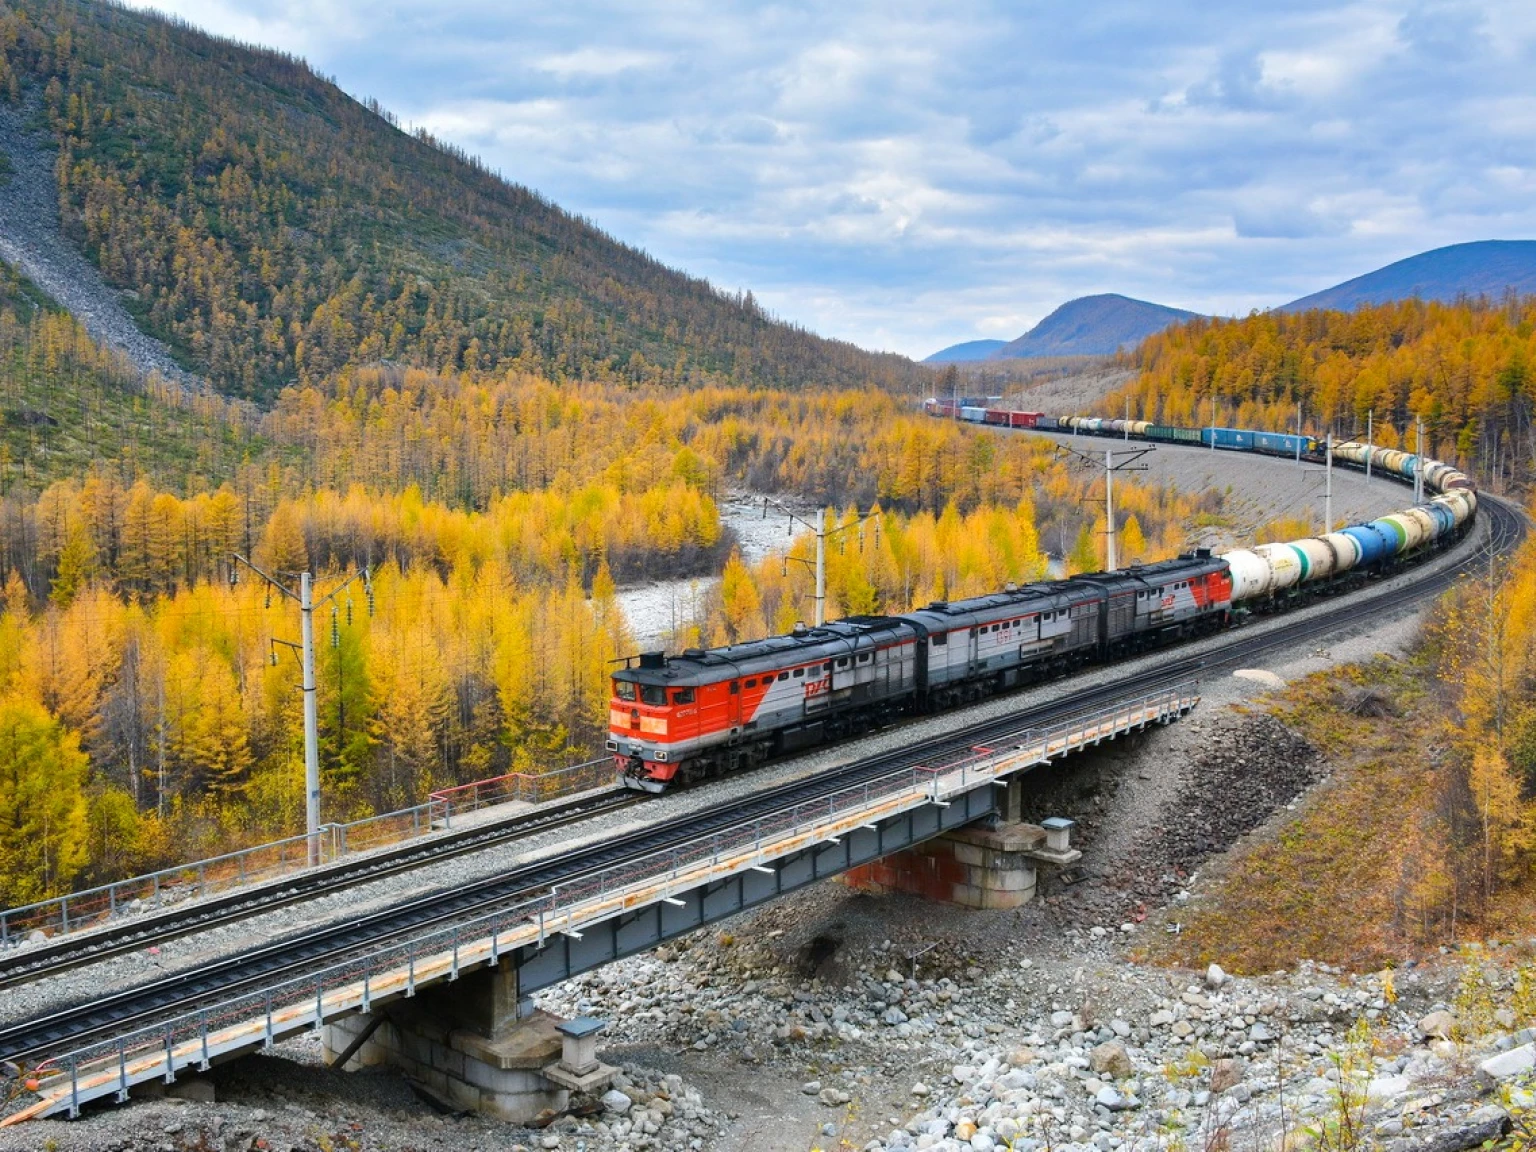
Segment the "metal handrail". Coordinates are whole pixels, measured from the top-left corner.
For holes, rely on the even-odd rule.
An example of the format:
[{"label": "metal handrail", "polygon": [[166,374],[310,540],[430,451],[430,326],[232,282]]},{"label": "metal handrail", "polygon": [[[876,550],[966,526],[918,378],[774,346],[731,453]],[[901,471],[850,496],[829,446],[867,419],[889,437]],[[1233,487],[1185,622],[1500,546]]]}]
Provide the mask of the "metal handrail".
[{"label": "metal handrail", "polygon": [[[93,926],[104,916],[113,916],[137,901],[161,906],[308,870],[307,835],[300,834],[0,911],[0,948],[18,945],[34,930],[60,935]],[[453,816],[512,801],[547,802],[601,785],[602,768],[612,766],[612,758],[601,757],[542,774],[517,773],[432,792],[425,803],[348,822],[323,824],[320,831],[322,864],[331,864],[353,855],[404,842],[431,831],[450,827]],[[471,804],[457,798],[467,790],[483,790],[486,796]],[[499,785],[503,795],[497,796],[490,785]]]},{"label": "metal handrail", "polygon": [[[612,865],[574,885],[559,886],[517,905],[386,946],[313,973],[163,1023],[70,1051],[52,1063],[70,1076],[69,1105],[74,1112],[82,1100],[115,1091],[124,1099],[130,1082],[128,1063],[157,1053],[155,1066],[135,1079],[167,1074],[192,1062],[207,1067],[211,1037],[226,1028],[264,1020],[260,1043],[311,1025],[273,1016],[313,1006],[313,1027],[332,1016],[367,1008],[371,983],[382,975],[406,973],[406,995],[414,994],[418,969],[430,962],[447,963],[450,980],[458,977],[462,951],[489,946],[488,960],[495,962],[503,935],[516,931],[533,943],[611,915],[620,894],[645,890],[660,901],[705,865],[742,871],[797,850],[793,845],[828,831],[828,824],[904,796],[909,806],[934,802],[1128,730],[1184,713],[1200,701],[1191,684],[1081,712],[1042,728],[1025,728],[985,749],[936,767],[916,763],[814,800],[803,801],[770,817],[760,817],[660,852]],[[79,1077],[93,1069],[115,1070],[119,1082],[81,1089]]]}]

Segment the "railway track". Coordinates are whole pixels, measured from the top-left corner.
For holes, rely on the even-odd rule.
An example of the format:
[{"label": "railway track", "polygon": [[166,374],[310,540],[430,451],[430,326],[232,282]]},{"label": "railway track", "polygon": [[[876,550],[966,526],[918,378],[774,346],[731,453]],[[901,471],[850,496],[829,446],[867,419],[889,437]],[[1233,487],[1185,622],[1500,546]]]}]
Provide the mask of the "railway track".
[{"label": "railway track", "polygon": [[374,881],[398,875],[515,839],[580,822],[596,814],[632,805],[642,797],[616,788],[612,793],[583,797],[503,820],[417,840],[329,866],[247,886],[232,892],[150,915],[120,918],[97,928],[66,934],[44,945],[30,947],[0,963],[0,990],[204,931]]},{"label": "railway track", "polygon": [[[149,1024],[313,971],[379,944],[503,908],[623,862],[658,852],[891,773],[916,763],[940,764],[973,748],[1137,692],[1153,690],[1254,661],[1256,657],[1338,632],[1446,590],[1465,572],[1517,547],[1528,530],[1522,514],[1491,497],[1482,505],[1489,524],[1489,539],[1462,562],[1393,588],[1355,594],[1326,609],[1297,618],[1275,617],[1269,629],[1236,628],[1217,649],[1168,660],[1135,675],[1103,678],[1057,700],[756,793],[727,808],[702,811],[663,826],[642,828],[556,859],[528,864],[449,892],[429,894],[145,984],[0,1028],[0,1056],[20,1063]],[[403,850],[391,867],[403,871],[420,863],[407,863]],[[584,818],[592,813],[566,814],[565,823]],[[484,844],[461,844],[457,851],[473,851]],[[499,829],[503,839],[515,834],[508,824]],[[252,914],[230,907],[230,918]],[[313,897],[314,889],[284,902]]]}]

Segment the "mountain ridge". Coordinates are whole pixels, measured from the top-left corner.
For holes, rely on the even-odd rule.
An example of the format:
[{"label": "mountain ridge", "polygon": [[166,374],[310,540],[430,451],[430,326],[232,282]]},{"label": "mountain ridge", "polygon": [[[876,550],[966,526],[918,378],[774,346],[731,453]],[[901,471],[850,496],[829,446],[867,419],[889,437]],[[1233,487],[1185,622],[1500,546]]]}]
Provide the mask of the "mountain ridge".
[{"label": "mountain ridge", "polygon": [[1348,311],[1361,306],[1412,298],[1449,303],[1462,296],[1498,296],[1509,290],[1522,294],[1536,293],[1536,240],[1484,240],[1446,246],[1421,252],[1277,307],[1276,312],[1294,312],[1320,309]]},{"label": "mountain ridge", "polygon": [[406,134],[374,101],[358,102],[294,57],[205,34],[178,19],[82,0],[9,0],[0,10],[0,102],[39,101],[37,120],[58,149],[63,233],[121,296],[141,331],[166,345],[179,363],[229,394],[266,401],[288,383],[311,384],[351,365],[387,360],[438,371],[521,370],[549,377],[682,386],[719,382],[761,386],[909,385],[928,374],[905,356],[867,351],[774,319],[747,293],[730,293],[658,261],[424,132]]}]

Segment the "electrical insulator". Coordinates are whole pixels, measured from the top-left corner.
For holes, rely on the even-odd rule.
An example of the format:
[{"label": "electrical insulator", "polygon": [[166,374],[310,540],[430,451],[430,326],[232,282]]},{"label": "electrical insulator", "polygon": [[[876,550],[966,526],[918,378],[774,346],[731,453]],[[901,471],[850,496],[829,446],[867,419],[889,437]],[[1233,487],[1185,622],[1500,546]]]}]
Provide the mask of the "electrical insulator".
[{"label": "electrical insulator", "polygon": [[268,583],[266,590],[264,607],[270,610],[271,604],[271,587]]},{"label": "electrical insulator", "polygon": [[370,583],[366,590],[367,608],[368,617],[372,618],[375,613],[375,599],[374,592]]},{"label": "electrical insulator", "polygon": [[270,660],[271,666],[276,667],[278,664],[278,655],[274,648],[270,653]]},{"label": "electrical insulator", "polygon": [[331,644],[334,649],[339,649],[339,616],[337,607],[333,604],[332,608],[331,625]]},{"label": "electrical insulator", "polygon": [[346,600],[346,622],[349,627],[353,624],[353,601],[349,595]]}]

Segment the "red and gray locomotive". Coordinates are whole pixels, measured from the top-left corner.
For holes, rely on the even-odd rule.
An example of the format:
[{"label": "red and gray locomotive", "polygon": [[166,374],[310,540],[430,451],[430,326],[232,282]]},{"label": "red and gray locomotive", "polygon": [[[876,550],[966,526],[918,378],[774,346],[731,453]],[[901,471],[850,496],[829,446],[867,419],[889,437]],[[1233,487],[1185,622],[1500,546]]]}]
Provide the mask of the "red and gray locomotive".
[{"label": "red and gray locomotive", "polygon": [[765,759],[878,726],[899,714],[950,708],[1020,685],[1224,626],[1231,604],[1231,581],[1226,562],[1203,551],[1165,562],[1023,586],[892,616],[856,616],[781,636],[708,650],[690,649],[675,657],[652,652],[613,676],[609,745],[628,787],[649,791],[751,766]]}]

